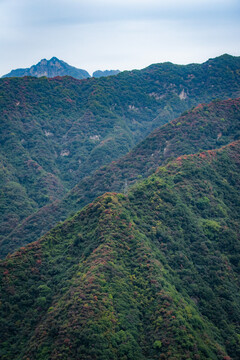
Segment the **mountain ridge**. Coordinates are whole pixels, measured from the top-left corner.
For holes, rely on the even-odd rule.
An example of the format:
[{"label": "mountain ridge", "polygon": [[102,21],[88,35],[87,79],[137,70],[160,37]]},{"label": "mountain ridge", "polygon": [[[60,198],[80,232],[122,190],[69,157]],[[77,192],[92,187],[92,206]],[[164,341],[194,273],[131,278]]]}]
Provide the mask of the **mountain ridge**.
[{"label": "mountain ridge", "polygon": [[155,171],[157,167],[173,158],[183,155],[194,153],[203,149],[205,150],[214,149],[222,146],[240,138],[240,98],[220,101],[215,101],[209,104],[202,104],[188,111],[183,115],[151,133],[148,137],[122,158],[98,170],[91,176],[84,178],[68,193],[64,196],[62,200],[58,200],[38,210],[37,212],[26,219],[1,242],[1,250],[2,254],[7,255],[7,251],[12,245],[14,249],[41,236],[58,222],[63,220],[105,192],[111,191],[120,192],[126,192],[130,186],[140,179],[148,176]]},{"label": "mountain ridge", "polygon": [[[80,79],[91,78],[90,74],[85,70],[74,67],[62,60],[60,60],[54,56],[49,60],[44,58],[40,60],[37,64],[33,65],[29,68],[22,68],[11,70],[11,72],[2,76],[2,78],[9,77],[20,76],[18,77],[27,76],[38,76],[36,77],[45,76],[49,77],[64,76],[71,76]],[[195,62],[183,65],[170,62],[155,63],[148,66],[142,69],[138,70],[126,70],[122,72],[140,71],[147,70],[155,67],[160,65],[162,66],[189,67],[199,65],[207,65],[211,67],[211,62],[218,61],[226,61],[232,59],[238,59],[240,56],[234,56],[226,53],[214,58],[211,58],[200,64]],[[97,70],[93,72],[92,77],[102,77],[116,75],[120,73],[120,70]],[[49,64],[56,67],[61,68],[61,66],[65,67],[68,71],[64,73],[60,71],[61,72],[56,72],[54,76],[49,76],[47,72],[47,64]],[[46,66],[45,73],[44,72],[34,75],[33,75],[39,65],[40,68],[41,63]],[[70,74],[76,74],[74,75]]]},{"label": "mountain ridge", "polygon": [[[52,57],[52,58],[48,60],[44,58],[42,59],[36,64],[28,68],[20,68],[12,70],[7,74],[3,75],[2,78],[11,77],[22,77],[26,76],[41,77],[45,76],[49,78],[53,78],[59,76],[69,76],[73,77],[77,79],[84,79],[92,77],[86,70],[80,69],[70,65],[64,61],[60,60],[56,57]],[[121,72],[118,70],[105,70],[103,71],[99,70],[94,71],[92,76],[97,78],[107,76],[111,76],[116,75]]]},{"label": "mountain ridge", "polygon": [[94,71],[92,75],[93,77],[97,77],[98,79],[98,77],[107,76],[111,76],[116,75],[120,73],[120,70],[104,70],[106,71],[96,70],[98,71]]},{"label": "mountain ridge", "polygon": [[[160,64],[141,70],[122,72],[115,76],[78,80],[71,77],[41,78],[28,77],[0,79],[1,132],[0,177],[1,189],[0,193],[1,201],[4,205],[1,210],[1,240],[7,236],[21,223],[40,208],[56,199],[60,199],[82,179],[101,167],[124,155],[153,130],[175,118],[188,109],[200,103],[205,103],[217,98],[227,99],[240,96],[240,57],[224,56],[219,58],[212,59],[210,63],[186,65]],[[225,138],[221,137],[220,142]]]},{"label": "mountain ridge", "polygon": [[240,349],[237,338],[239,311],[239,276],[238,267],[239,255],[237,251],[239,244],[237,237],[239,226],[239,158],[240,142],[236,141],[219,149],[181,157],[158,168],[157,172],[144,181],[135,185],[128,194],[106,193],[36,242],[23,248],[0,263],[2,286],[1,328],[4,336],[1,351],[2,358],[16,360],[31,358],[42,360],[64,358],[81,359],[142,359],[212,359],[217,360],[238,359]]},{"label": "mountain ridge", "polygon": [[49,60],[45,59],[41,59],[36,65],[33,65],[29,68],[20,69],[16,69],[7,74],[2,76],[2,78],[11,77],[20,77],[29,76],[40,77],[44,76],[52,78],[58,76],[67,76],[65,75],[71,76],[77,79],[84,79],[90,77],[89,73],[85,70],[81,69],[71,66],[62,60],[55,57],[53,57]]}]

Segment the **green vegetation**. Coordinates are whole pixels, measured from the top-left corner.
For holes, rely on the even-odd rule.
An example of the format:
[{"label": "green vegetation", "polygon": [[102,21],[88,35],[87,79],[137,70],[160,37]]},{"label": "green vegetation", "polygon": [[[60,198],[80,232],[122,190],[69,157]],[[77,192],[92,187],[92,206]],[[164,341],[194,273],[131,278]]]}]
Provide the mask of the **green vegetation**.
[{"label": "green vegetation", "polygon": [[[0,245],[2,258],[20,246],[18,251],[7,256],[0,264],[0,331],[1,337],[0,360],[56,360],[60,359],[103,360],[207,360],[238,360],[240,356],[239,236],[240,192],[239,186],[240,156],[239,124],[240,112],[240,58],[224,55],[200,65],[179,66],[169,63],[152,65],[140,71],[123,72],[115,76],[88,79],[80,81],[69,77],[49,79],[45,78],[5,78],[0,80],[1,129],[0,176]],[[152,130],[151,134],[139,143]]]},{"label": "green vegetation", "polygon": [[184,155],[158,168],[157,172],[142,182],[136,183],[128,194],[106,193],[72,217],[55,228],[40,240],[23,248],[0,263],[1,283],[0,331],[2,335],[0,353],[1,360],[91,359],[104,360],[202,359],[237,360],[240,356],[239,330],[240,310],[239,287],[239,200],[239,158],[240,142],[236,141],[218,150],[210,150],[194,155]]},{"label": "green vegetation", "polygon": [[[9,234],[22,223],[28,222],[28,217],[44,206],[60,199],[82,179],[98,169],[125,154],[154,129],[171,120],[193,106],[217,98],[237,97],[240,93],[240,58],[226,55],[205,62],[207,63],[181,66],[168,63],[152,65],[144,70],[123,72],[115,76],[79,80],[68,77],[50,79],[46,78],[4,78],[0,80],[1,134],[0,172],[1,198],[2,202],[0,228],[0,241],[5,241]],[[11,240],[8,249],[4,246],[4,254],[15,247]],[[13,200],[13,193],[20,193],[18,201]],[[208,130],[203,123],[202,134],[208,134]],[[24,243],[31,241],[28,233]],[[16,240],[19,245],[23,243],[21,238]],[[225,122],[225,114],[222,118],[223,129]],[[182,119],[180,121],[177,128],[182,128]],[[32,240],[37,238],[34,230]],[[86,203],[90,197],[86,194]],[[45,232],[44,225],[41,231]]]},{"label": "green vegetation", "polygon": [[[22,221],[21,225],[17,227],[10,235],[6,232],[1,245],[1,255],[4,256],[21,246],[38,239],[42,235],[48,231],[55,225],[77,211],[97,197],[108,191],[121,192],[126,192],[130,185],[142,178],[148,176],[154,172],[158,166],[178,156],[185,154],[192,154],[202,150],[212,149],[220,147],[240,138],[240,99],[215,101],[207,105],[200,105],[176,119],[156,130],[124,157],[110,164],[99,169],[92,175],[84,178],[61,200],[56,201],[49,205],[43,207],[37,212]],[[208,198],[203,198],[198,200],[198,207],[204,209],[208,204]],[[181,181],[181,172],[176,177],[175,182]]]}]

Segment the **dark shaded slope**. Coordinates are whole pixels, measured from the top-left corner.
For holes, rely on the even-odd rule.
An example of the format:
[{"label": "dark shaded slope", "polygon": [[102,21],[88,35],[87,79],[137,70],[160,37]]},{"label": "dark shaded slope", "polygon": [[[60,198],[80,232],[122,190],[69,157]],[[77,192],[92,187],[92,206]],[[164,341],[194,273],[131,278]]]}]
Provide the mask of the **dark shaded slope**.
[{"label": "dark shaded slope", "polygon": [[183,156],[163,167],[144,182],[137,184],[127,196],[108,193],[101,197],[70,219],[50,232],[45,238],[22,249],[1,263],[1,331],[3,338],[0,355],[4,359],[99,359],[200,359],[239,359],[238,331],[240,312],[239,295],[239,241],[237,237],[239,230],[239,157],[240,143],[236,142],[217,151],[208,151],[197,155]]},{"label": "dark shaded slope", "polygon": [[20,246],[35,240],[53,227],[58,221],[63,220],[76,211],[100,195],[107,191],[126,191],[130,185],[142,177],[146,177],[154,171],[160,165],[169,158],[178,156],[184,154],[194,153],[202,149],[213,149],[229,143],[239,138],[240,116],[240,98],[235,100],[215,101],[207,105],[200,105],[177,119],[155,131],[123,158],[99,170],[93,175],[84,179],[71,191],[64,197],[62,201],[57,201],[52,204],[42,208],[35,214],[26,219],[19,227],[3,240],[1,247],[1,254],[3,256]]}]

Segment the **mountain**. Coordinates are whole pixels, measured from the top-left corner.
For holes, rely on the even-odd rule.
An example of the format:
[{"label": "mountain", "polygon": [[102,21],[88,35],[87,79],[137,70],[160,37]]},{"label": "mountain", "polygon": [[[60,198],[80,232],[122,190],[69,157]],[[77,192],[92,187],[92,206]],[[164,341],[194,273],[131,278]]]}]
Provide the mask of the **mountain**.
[{"label": "mountain", "polygon": [[240,139],[240,98],[221,101],[214,101],[209,104],[201,104],[176,119],[154,131],[144,140],[125,156],[114,162],[101,168],[91,175],[84,178],[70,191],[64,196],[62,200],[58,200],[41,208],[26,219],[10,233],[2,237],[1,248],[1,257],[3,257],[17,248],[37,239],[48,231],[55,225],[77,211],[103,193],[111,191],[116,192],[126,192],[129,186],[140,179],[148,176],[158,168],[161,164],[166,163],[172,158],[175,158],[181,155],[195,153],[201,150],[215,149],[232,142]]},{"label": "mountain", "polygon": [[72,217],[54,229],[42,239],[23,248],[0,263],[1,281],[1,303],[0,312],[2,341],[0,355],[4,360],[49,359],[114,359],[148,360],[153,359],[203,359],[236,360],[240,357],[239,334],[240,307],[239,288],[239,199],[240,142],[237,141],[217,150],[204,151],[195,155],[184,155],[161,167],[146,180],[135,185],[128,194],[106,193]]},{"label": "mountain", "polygon": [[43,76],[51,78],[58,76],[67,76],[65,75],[71,76],[77,79],[83,79],[91,77],[88,72],[84,70],[75,68],[75,67],[69,65],[65,62],[53,56],[50,60],[42,59],[38,64],[34,65],[29,68],[12,70],[11,72],[3,76],[3,78],[8,77],[21,77],[28,76],[41,77]]},{"label": "mountain", "polygon": [[[7,74],[2,76],[2,78],[11,77],[18,77],[31,76],[39,78],[40,77],[46,77],[51,78],[59,76],[70,76],[77,79],[84,79],[92,77],[87,71],[71,66],[65,62],[53,56],[50,60],[42,59],[38,64],[34,65],[29,68],[21,68],[13,70]],[[98,70],[93,73],[93,77],[97,78],[102,77],[110,76],[119,74],[121,72],[118,70],[106,70],[104,71]]]},{"label": "mountain", "polygon": [[94,74],[92,76],[96,78],[102,77],[105,76],[110,76],[119,74],[121,72],[118,70],[106,70],[104,71],[98,70],[92,73]]},{"label": "mountain", "polygon": [[[146,69],[120,73],[115,76],[78,80],[71,77],[41,78],[28,77],[0,79],[1,130],[0,135],[1,146],[0,155],[0,199],[1,203],[0,242],[4,241],[4,252],[12,249],[13,244],[10,240],[6,248],[9,234],[24,221],[28,223],[28,217],[44,206],[62,198],[70,190],[84,178],[103,166],[123,156],[153,130],[178,116],[193,106],[203,102],[208,102],[216,98],[240,97],[240,58],[226,55],[208,61],[203,64],[193,64],[182,66],[169,63],[151,65]],[[16,238],[16,243],[20,244],[22,240]],[[30,240],[27,234],[25,242]],[[86,193],[86,201],[90,197]],[[31,233],[34,237],[35,230]]]}]

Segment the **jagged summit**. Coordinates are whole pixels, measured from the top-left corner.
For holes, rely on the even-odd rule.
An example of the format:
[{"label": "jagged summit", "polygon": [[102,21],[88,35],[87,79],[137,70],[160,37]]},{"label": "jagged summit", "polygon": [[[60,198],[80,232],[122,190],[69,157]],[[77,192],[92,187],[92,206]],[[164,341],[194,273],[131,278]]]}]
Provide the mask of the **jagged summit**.
[{"label": "jagged summit", "polygon": [[[2,78],[9,77],[22,77],[27,76],[40,77],[45,76],[51,78],[58,76],[71,76],[77,79],[83,79],[92,77],[86,70],[81,69],[71,66],[62,60],[60,60],[55,56],[48,60],[45,58],[41,59],[37,64],[32,66],[29,68],[21,68],[13,70],[7,74],[2,76]],[[98,70],[93,73],[93,77],[97,78],[102,77],[117,75],[121,70],[106,70],[102,71]]]},{"label": "jagged summit", "polygon": [[18,77],[29,76],[40,77],[44,76],[52,78],[58,76],[63,76],[67,75],[79,79],[89,78],[90,76],[88,72],[82,69],[79,69],[72,66],[61,60],[60,61],[57,57],[53,57],[49,60],[45,59],[41,59],[37,64],[32,66],[29,68],[12,70],[11,72],[2,77]]}]

